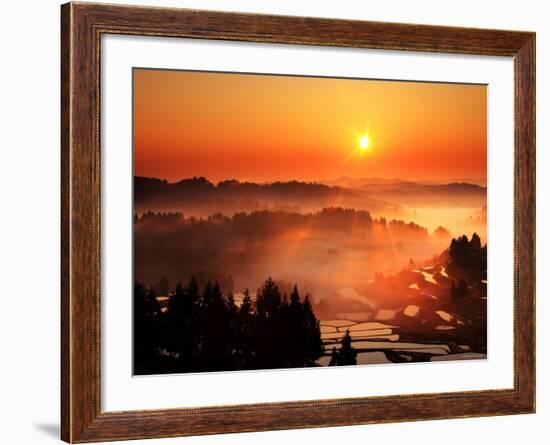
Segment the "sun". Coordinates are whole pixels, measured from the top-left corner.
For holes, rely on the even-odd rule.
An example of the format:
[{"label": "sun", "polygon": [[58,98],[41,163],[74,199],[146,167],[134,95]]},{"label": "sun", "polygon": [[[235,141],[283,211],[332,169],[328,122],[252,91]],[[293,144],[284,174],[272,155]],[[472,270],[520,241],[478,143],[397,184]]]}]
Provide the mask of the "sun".
[{"label": "sun", "polygon": [[359,146],[361,150],[361,152],[365,152],[368,148],[370,144],[370,141],[368,135],[364,134],[366,135],[362,135],[359,139]]},{"label": "sun", "polygon": [[372,134],[369,127],[364,127],[363,129],[358,131],[352,128],[349,129],[350,134],[350,138],[347,140],[349,144],[349,151],[345,158],[347,162],[353,159],[362,160],[369,158],[370,152],[378,148],[378,143],[376,139],[373,140],[371,136]]}]

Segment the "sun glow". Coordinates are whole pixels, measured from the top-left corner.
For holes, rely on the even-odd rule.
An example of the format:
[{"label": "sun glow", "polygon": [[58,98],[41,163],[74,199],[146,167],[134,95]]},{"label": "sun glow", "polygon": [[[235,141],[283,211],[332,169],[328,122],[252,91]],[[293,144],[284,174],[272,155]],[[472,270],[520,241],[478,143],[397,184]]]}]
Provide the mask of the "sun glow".
[{"label": "sun glow", "polygon": [[362,135],[359,139],[359,146],[361,150],[361,152],[364,152],[369,148],[370,142],[368,135]]}]

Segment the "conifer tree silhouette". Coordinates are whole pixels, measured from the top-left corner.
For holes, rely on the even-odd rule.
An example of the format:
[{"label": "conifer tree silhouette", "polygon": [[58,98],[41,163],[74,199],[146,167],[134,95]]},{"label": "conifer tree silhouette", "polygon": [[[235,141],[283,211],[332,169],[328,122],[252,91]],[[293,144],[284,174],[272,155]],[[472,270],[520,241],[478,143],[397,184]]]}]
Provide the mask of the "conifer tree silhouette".
[{"label": "conifer tree silhouette", "polygon": [[351,336],[348,329],[342,340],[341,344],[341,348],[339,352],[339,356],[338,365],[342,366],[343,365],[356,365],[357,363],[356,359],[357,353],[355,349],[351,346],[352,340]]},{"label": "conifer tree silhouette", "polygon": [[308,296],[301,301],[297,285],[292,291],[289,298],[283,298],[276,283],[269,277],[258,291],[255,303],[247,288],[244,293],[242,303],[238,306],[232,292],[223,293],[218,282],[207,282],[201,293],[196,279],[192,277],[187,287],[178,284],[169,299],[165,312],[161,311],[153,289],[146,290],[144,286],[136,283],[134,290],[135,310],[134,314],[135,352],[135,369],[137,373],[207,371],[315,366],[315,361],[324,353],[319,324]]}]

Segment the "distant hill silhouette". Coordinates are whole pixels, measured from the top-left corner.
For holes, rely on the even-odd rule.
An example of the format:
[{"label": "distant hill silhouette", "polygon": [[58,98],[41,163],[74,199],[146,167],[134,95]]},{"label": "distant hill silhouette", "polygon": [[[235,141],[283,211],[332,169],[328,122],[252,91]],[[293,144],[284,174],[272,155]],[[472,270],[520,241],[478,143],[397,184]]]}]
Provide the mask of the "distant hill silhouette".
[{"label": "distant hill silhouette", "polygon": [[178,212],[195,216],[208,216],[215,213],[221,213],[230,216],[238,212],[250,212],[262,210],[280,210],[297,212],[316,211],[326,207],[336,206],[366,210],[376,214],[393,217],[403,215],[403,209],[398,205],[390,203],[362,190],[356,190],[316,183],[309,183],[296,181],[267,183],[263,184],[233,180],[226,180],[215,184],[203,177],[195,177],[172,183],[160,179],[135,176],[134,181],[134,205],[137,212],[149,211]]},{"label": "distant hill silhouette", "polygon": [[339,186],[349,188],[358,188],[366,184],[407,184],[405,183],[424,185],[443,185],[455,183],[464,183],[472,185],[476,185],[482,187],[486,187],[486,180],[483,178],[467,178],[469,177],[449,179],[445,181],[427,180],[411,180],[395,177],[391,178],[385,177],[365,177],[355,178],[344,176],[334,179],[317,181],[330,186]]},{"label": "distant hill silhouette", "polygon": [[403,180],[396,178],[362,178],[356,179],[344,177],[334,181],[325,181],[324,183],[330,186],[342,186],[350,189],[363,191],[369,196],[375,197],[383,201],[387,201],[406,206],[425,207],[441,206],[448,207],[482,207],[486,202],[487,191],[485,187],[477,184],[465,182],[453,182],[442,184],[421,183]]}]

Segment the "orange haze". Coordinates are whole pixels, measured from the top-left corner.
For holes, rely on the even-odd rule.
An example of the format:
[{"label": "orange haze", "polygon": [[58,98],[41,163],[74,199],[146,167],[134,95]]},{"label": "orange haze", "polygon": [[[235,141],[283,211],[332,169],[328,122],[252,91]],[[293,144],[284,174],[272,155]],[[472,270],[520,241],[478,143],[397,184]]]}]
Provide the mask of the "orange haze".
[{"label": "orange haze", "polygon": [[[213,181],[231,178],[261,182],[284,180],[316,181],[341,177],[396,177],[413,180],[442,181],[464,178],[486,179],[486,85],[474,85],[258,75],[140,69],[134,69],[134,175],[164,178],[172,181],[195,176],[204,176]],[[359,147],[359,137],[369,135],[369,148],[362,153]]]}]

